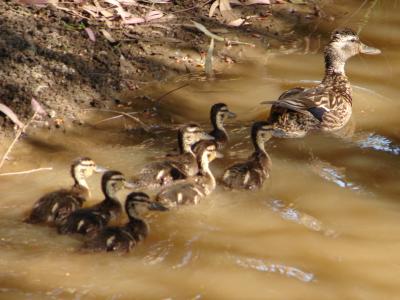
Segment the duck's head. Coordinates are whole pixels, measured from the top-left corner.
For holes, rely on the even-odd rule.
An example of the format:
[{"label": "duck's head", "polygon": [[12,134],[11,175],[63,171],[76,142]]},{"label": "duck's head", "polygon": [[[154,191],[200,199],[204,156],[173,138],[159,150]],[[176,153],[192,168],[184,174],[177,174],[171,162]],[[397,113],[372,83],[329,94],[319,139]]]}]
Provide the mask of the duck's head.
[{"label": "duck's head", "polygon": [[131,218],[137,217],[145,213],[150,210],[153,211],[166,211],[169,209],[157,202],[152,202],[147,194],[140,192],[131,192],[127,197],[125,204],[125,208],[127,215]]},{"label": "duck's head", "polygon": [[325,62],[327,70],[331,69],[337,73],[344,73],[344,64],[349,58],[358,54],[363,54],[376,55],[382,53],[379,49],[371,47],[366,45],[361,42],[358,36],[352,29],[346,28],[340,28],[335,30],[334,30],[331,36],[329,44],[325,47]]},{"label": "duck's head", "polygon": [[216,126],[223,125],[223,122],[228,118],[235,118],[236,114],[230,111],[227,105],[223,103],[216,103],[218,104],[214,104],[211,108],[210,115],[211,121],[215,127]]},{"label": "duck's head", "polygon": [[71,165],[71,175],[74,179],[76,185],[77,184],[87,187],[85,180],[87,178],[91,176],[94,172],[101,173],[102,173],[108,170],[107,169],[103,167],[96,165],[96,163],[91,159],[87,157],[82,157],[73,161]]},{"label": "duck's head", "polygon": [[259,121],[252,124],[251,137],[254,145],[256,149],[264,149],[264,143],[266,142],[272,137],[273,133],[273,129],[272,125],[267,122],[263,121]]},{"label": "duck's head", "polygon": [[195,147],[194,151],[196,154],[198,165],[202,167],[204,170],[204,166],[209,165],[207,164],[217,158],[221,158],[224,156],[219,152],[218,152],[216,143],[213,141],[202,141],[198,143],[197,143]]},{"label": "duck's head", "polygon": [[192,123],[193,124],[188,124],[179,129],[178,134],[178,141],[181,153],[187,152],[191,152],[191,146],[201,140],[213,140],[214,138],[203,130],[199,125]]},{"label": "duck's head", "polygon": [[119,191],[125,188],[130,189],[134,188],[136,186],[131,183],[127,181],[122,173],[118,171],[106,171],[102,177],[102,179],[101,183],[102,189],[103,192],[106,197],[112,197]]}]

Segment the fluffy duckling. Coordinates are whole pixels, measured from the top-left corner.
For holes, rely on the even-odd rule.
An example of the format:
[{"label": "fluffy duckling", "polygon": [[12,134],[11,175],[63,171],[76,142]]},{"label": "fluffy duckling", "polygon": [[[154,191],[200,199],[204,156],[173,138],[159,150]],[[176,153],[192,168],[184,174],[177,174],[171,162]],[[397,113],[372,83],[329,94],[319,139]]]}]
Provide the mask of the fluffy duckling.
[{"label": "fluffy duckling", "polygon": [[212,106],[210,113],[210,118],[213,129],[209,134],[214,137],[218,150],[222,150],[228,142],[228,135],[224,127],[224,123],[227,118],[235,118],[236,114],[230,111],[229,110],[227,105],[223,103],[217,103]]},{"label": "fluffy duckling", "polygon": [[234,189],[248,189],[250,190],[260,188],[269,176],[271,165],[271,160],[265,149],[264,143],[272,137],[273,129],[271,125],[267,122],[255,122],[252,127],[251,134],[251,138],[255,149],[253,153],[247,161],[233,165],[226,170],[225,171],[222,178],[223,184],[228,187]]},{"label": "fluffy duckling", "polygon": [[196,204],[203,198],[214,190],[216,186],[216,181],[209,167],[209,163],[218,157],[222,157],[220,153],[217,150],[216,144],[212,141],[202,141],[196,145],[196,149],[195,150],[198,155],[199,174],[196,176],[179,182],[169,187],[167,187],[156,196],[156,201],[159,202],[165,206],[170,208],[185,204]]},{"label": "fluffy duckling", "polygon": [[201,140],[210,140],[214,138],[206,133],[196,124],[190,124],[182,127],[178,132],[178,142],[180,154],[176,155],[168,156],[165,161],[161,161],[148,164],[141,171],[133,180],[133,181],[137,188],[145,187],[146,188],[156,188],[170,184],[175,180],[185,178],[196,175],[198,171],[196,156],[192,150],[192,145]]},{"label": "fluffy duckling", "polygon": [[96,165],[94,161],[86,156],[75,160],[72,164],[70,173],[74,181],[73,186],[69,189],[62,189],[48,193],[41,197],[35,204],[28,217],[24,221],[31,224],[44,223],[51,225],[58,224],[64,220],[69,214],[82,206],[89,196],[90,192],[86,179],[91,176],[95,172],[104,172],[106,169]]},{"label": "fluffy duckling", "polygon": [[115,251],[128,252],[139,242],[146,238],[149,232],[149,225],[140,217],[149,210],[164,211],[168,209],[156,202],[152,202],[147,194],[134,192],[128,195],[125,204],[125,210],[128,216],[129,220],[125,225],[117,227],[107,227],[103,229],[93,238],[89,240],[84,244],[83,249],[94,251]]},{"label": "fluffy duckling", "polygon": [[77,233],[87,235],[87,234],[91,235],[97,232],[108,224],[110,220],[115,219],[121,214],[122,209],[121,205],[116,196],[117,192],[125,188],[132,188],[131,184],[126,181],[122,173],[117,171],[107,171],[102,178],[101,186],[105,199],[101,202],[91,207],[78,209],[71,213],[58,227],[58,232],[61,234],[66,234]]},{"label": "fluffy duckling", "polygon": [[297,87],[287,91],[282,94],[277,101],[266,101],[261,103],[272,104],[272,106],[268,122],[274,125],[274,136],[281,137],[303,137],[308,131],[316,129],[329,132],[338,130],[344,127],[348,122],[352,114],[352,90],[348,79],[345,73],[345,64],[348,59],[360,53],[374,55],[382,53],[378,49],[367,46],[361,42],[357,34],[349,28],[335,30],[332,34],[329,43],[325,49],[325,75],[321,83],[314,87],[310,88]]}]

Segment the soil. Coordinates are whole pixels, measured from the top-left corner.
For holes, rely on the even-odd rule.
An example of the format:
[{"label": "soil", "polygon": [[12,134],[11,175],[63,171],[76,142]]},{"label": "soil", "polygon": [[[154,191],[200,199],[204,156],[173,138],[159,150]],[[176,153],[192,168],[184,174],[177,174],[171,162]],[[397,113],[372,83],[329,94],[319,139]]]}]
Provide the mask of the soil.
[{"label": "soil", "polygon": [[[108,107],[114,105],[119,92],[127,90],[136,90],[154,81],[162,81],[181,73],[201,72],[204,55],[207,51],[210,39],[192,26],[192,20],[202,24],[212,31],[222,35],[226,34],[249,42],[253,40],[266,47],[277,48],[291,40],[294,35],[301,34],[304,25],[321,16],[319,8],[311,1],[301,5],[282,1],[270,1],[279,3],[267,5],[235,6],[233,11],[238,16],[253,16],[247,25],[236,27],[227,26],[218,11],[213,17],[208,16],[212,1],[195,1],[178,0],[165,4],[156,4],[150,9],[156,9],[164,12],[164,17],[150,22],[136,25],[106,27],[106,25],[85,13],[75,14],[50,4],[43,7],[37,7],[6,0],[0,2],[0,101],[10,107],[24,123],[32,114],[31,98],[35,97],[43,106],[52,118],[58,120],[82,120],[84,109],[96,107]],[[215,55],[216,62],[222,64],[235,62],[236,58],[223,55],[223,45]],[[12,127],[12,122],[0,112],[0,128],[3,133]],[[142,6],[129,8],[131,12],[141,15],[145,14],[147,2],[142,2]],[[96,36],[95,42],[89,39],[85,27],[91,28]],[[105,27],[115,41],[111,42],[100,33]],[[194,52],[198,59],[193,59]]]}]

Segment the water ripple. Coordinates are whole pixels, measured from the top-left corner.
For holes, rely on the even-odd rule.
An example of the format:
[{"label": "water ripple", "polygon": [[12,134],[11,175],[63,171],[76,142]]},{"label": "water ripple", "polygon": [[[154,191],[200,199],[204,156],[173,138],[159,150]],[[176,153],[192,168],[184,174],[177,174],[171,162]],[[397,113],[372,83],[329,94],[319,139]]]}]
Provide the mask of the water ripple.
[{"label": "water ripple", "polygon": [[275,273],[292,278],[298,279],[303,282],[310,282],[316,279],[314,273],[307,272],[295,267],[289,266],[282,264],[277,264],[273,263],[269,264],[264,261],[265,260],[260,259],[244,257],[244,258],[237,257],[233,257],[235,261],[236,265],[244,268],[253,269],[260,272]]},{"label": "water ripple", "polygon": [[277,213],[284,219],[301,225],[313,231],[320,232],[326,236],[333,237],[337,237],[338,235],[335,230],[329,228],[324,225],[321,221],[314,217],[308,214],[302,212],[294,208],[287,204],[283,201],[278,199],[273,199],[268,201],[268,205],[272,210],[272,211]]},{"label": "water ripple", "polygon": [[387,137],[372,133],[371,133],[365,138],[361,139],[355,142],[363,149],[372,149],[396,155],[400,155],[400,146],[395,144],[388,138]]},{"label": "water ripple", "polygon": [[348,189],[359,192],[365,191],[363,187],[347,179],[344,168],[339,168],[334,166],[327,162],[318,159],[314,159],[311,163],[311,167],[314,172],[321,177],[326,180],[334,183],[340,187]]}]

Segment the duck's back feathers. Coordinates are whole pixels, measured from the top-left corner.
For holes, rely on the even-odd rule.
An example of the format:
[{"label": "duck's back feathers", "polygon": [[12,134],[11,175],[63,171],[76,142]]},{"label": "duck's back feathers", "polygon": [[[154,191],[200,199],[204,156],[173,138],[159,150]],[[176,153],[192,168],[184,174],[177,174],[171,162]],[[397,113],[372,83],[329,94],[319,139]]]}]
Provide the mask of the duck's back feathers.
[{"label": "duck's back feathers", "polygon": [[29,215],[24,221],[31,224],[46,223],[50,225],[56,225],[60,223],[72,212],[80,208],[87,197],[88,193],[87,189],[80,187],[74,187],[68,190],[63,189],[49,193],[43,196],[37,201]]},{"label": "duck's back feathers", "polygon": [[263,166],[260,162],[253,158],[245,162],[236,164],[227,169],[224,173],[222,179],[224,185],[230,188],[235,189],[247,189],[251,190],[259,188],[263,185],[264,181],[268,178],[269,174],[269,170]]},{"label": "duck's back feathers", "polygon": [[96,205],[92,207],[88,208],[79,209],[71,213],[58,227],[58,232],[61,234],[67,234],[76,233],[86,235],[92,235],[96,234],[99,230],[103,228],[109,223],[111,219],[116,219],[120,215],[122,210],[121,205],[118,201],[109,199],[107,199]]}]

